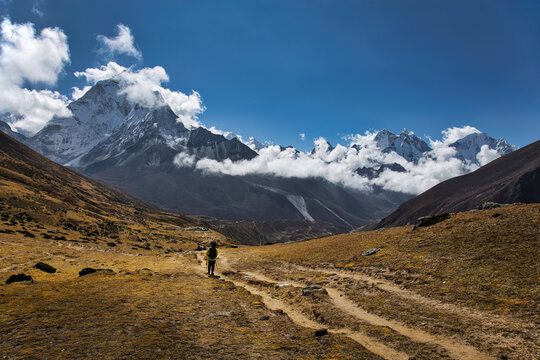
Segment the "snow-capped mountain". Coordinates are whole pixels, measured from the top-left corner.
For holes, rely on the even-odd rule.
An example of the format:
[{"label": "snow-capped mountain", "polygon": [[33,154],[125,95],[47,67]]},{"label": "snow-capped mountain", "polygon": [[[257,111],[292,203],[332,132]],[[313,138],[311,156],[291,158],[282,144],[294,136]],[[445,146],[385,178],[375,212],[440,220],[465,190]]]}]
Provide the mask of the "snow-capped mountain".
[{"label": "snow-capped mountain", "polygon": [[497,140],[484,133],[472,133],[463,138],[449,145],[456,149],[456,157],[461,160],[468,161],[472,163],[478,164],[478,160],[477,157],[483,145],[487,145],[489,149],[494,150],[501,156],[505,155],[517,149],[517,147],[509,144],[504,138]]},{"label": "snow-capped mountain", "polygon": [[378,147],[384,152],[395,152],[404,158],[408,161],[416,162],[427,152],[431,150],[427,143],[411,132],[405,129],[404,129],[399,136],[385,129],[376,134],[374,140]]},{"label": "snow-capped mountain", "polygon": [[83,156],[101,141],[109,136],[120,127],[126,118],[132,119],[144,115],[144,110],[137,106],[132,106],[127,100],[125,95],[119,93],[119,83],[113,79],[99,82],[94,86],[81,98],[69,104],[68,108],[73,115],[69,117],[55,117],[48,122],[46,126],[33,137],[34,149],[58,163],[65,164],[71,162],[72,165],[77,165],[76,159]]},{"label": "snow-capped mountain", "polygon": [[[177,116],[156,91],[155,95],[158,99],[155,103],[162,105],[150,108],[130,103],[122,92],[119,83],[115,80],[106,80],[99,82],[79,99],[69,104],[68,107],[73,115],[69,117],[55,117],[40,131],[32,139],[36,150],[57,162],[78,168],[84,168],[101,161],[120,162],[136,153],[161,144],[169,150],[182,151],[200,158],[208,158],[218,160],[230,159],[235,160],[252,158],[257,155],[250,148],[243,144],[235,137],[229,140],[223,136],[214,134],[205,128],[186,129],[182,123],[177,121]],[[158,152],[153,152],[151,163],[155,164],[160,156]]]}]

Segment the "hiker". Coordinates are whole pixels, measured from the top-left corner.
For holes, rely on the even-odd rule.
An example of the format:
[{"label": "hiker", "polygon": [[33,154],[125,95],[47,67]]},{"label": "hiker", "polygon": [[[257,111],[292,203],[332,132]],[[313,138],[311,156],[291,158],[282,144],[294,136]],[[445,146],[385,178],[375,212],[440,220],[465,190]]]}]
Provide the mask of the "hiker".
[{"label": "hiker", "polygon": [[214,272],[216,260],[218,256],[218,251],[216,247],[217,245],[216,241],[212,241],[209,248],[206,253],[206,257],[208,268],[208,275],[214,276]]}]

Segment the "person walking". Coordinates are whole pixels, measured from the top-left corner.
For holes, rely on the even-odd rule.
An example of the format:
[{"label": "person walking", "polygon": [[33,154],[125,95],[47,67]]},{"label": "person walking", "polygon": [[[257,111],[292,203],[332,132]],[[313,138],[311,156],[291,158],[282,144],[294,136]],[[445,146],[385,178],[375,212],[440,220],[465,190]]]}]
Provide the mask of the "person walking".
[{"label": "person walking", "polygon": [[214,276],[214,274],[215,266],[218,255],[217,245],[216,241],[212,241],[209,248],[206,253],[206,258],[208,266],[208,275],[213,276]]}]

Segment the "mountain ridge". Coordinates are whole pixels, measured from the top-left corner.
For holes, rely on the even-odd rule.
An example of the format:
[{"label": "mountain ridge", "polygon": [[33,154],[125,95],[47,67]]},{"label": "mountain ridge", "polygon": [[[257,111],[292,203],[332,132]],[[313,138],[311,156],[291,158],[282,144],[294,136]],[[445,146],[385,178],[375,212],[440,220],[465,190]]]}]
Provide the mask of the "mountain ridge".
[{"label": "mountain ridge", "polygon": [[419,217],[451,212],[458,212],[476,209],[485,202],[508,203],[522,202],[527,203],[540,202],[540,140],[508,154],[485,165],[474,172],[447,180],[441,183],[412,199],[400,205],[397,210],[380,221],[376,228],[399,226],[414,222]]}]

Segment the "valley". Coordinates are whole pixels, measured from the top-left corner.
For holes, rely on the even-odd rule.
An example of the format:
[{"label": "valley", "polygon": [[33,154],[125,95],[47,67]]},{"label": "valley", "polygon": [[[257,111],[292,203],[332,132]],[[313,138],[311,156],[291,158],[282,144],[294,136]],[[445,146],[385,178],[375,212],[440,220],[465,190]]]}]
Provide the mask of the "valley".
[{"label": "valley", "polygon": [[[0,277],[3,283],[11,274],[22,273],[32,276],[33,281],[0,285],[0,306],[7,311],[1,313],[0,352],[11,358],[33,358],[43,351],[53,357],[118,358],[178,358],[193,359],[214,356],[225,359],[252,358],[427,359],[522,359],[538,357],[538,270],[535,264],[538,257],[538,226],[540,207],[535,204],[507,206],[495,209],[456,214],[441,223],[411,231],[410,226],[329,237],[290,244],[250,247],[221,244],[216,278],[206,277],[203,251],[196,251],[195,245],[208,243],[213,237],[207,233],[194,236],[182,252],[166,253],[154,246],[152,250],[111,247],[101,243],[75,243],[70,241],[27,237],[20,233],[2,233],[0,251]],[[36,262],[44,262],[58,270],[53,275],[32,267]],[[79,277],[79,270],[88,267],[104,270]],[[370,248],[380,249],[375,255],[361,256]],[[328,335],[315,336],[319,329],[328,329]]]}]

